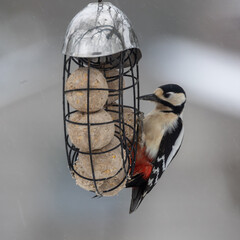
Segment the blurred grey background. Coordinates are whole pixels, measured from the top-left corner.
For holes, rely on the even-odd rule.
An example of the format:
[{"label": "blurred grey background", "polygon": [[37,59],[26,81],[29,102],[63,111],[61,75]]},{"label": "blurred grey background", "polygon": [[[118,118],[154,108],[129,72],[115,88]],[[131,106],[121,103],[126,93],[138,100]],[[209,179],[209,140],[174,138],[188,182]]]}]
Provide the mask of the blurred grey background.
[{"label": "blurred grey background", "polygon": [[[0,183],[0,238],[6,240],[95,240],[118,240],[152,239],[173,240],[177,239],[212,240],[240,240],[240,80],[240,0],[147,0],[115,0],[111,2],[124,11],[132,22],[139,39],[143,55],[140,65],[141,94],[151,93],[158,85],[173,82],[178,83],[186,90],[188,97],[184,118],[185,124],[185,138],[182,148],[173,163],[156,187],[145,199],[135,214],[128,215],[131,191],[125,188],[118,196],[111,198],[92,199],[92,194],[77,187],[68,170],[64,144],[61,95],[63,58],[61,50],[67,26],[76,13],[87,5],[89,1],[40,0],[0,0],[0,138],[1,154]],[[152,106],[148,103],[144,103],[141,108],[147,113]]]}]

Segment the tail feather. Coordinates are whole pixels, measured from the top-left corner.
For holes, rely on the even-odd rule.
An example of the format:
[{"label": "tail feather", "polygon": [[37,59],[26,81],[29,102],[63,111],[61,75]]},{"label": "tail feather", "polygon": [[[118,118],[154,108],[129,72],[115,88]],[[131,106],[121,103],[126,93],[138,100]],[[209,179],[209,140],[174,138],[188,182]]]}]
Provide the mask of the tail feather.
[{"label": "tail feather", "polygon": [[126,184],[126,188],[133,187],[139,187],[146,182],[143,178],[143,174],[138,174],[134,176],[129,180],[128,180]]},{"label": "tail feather", "polygon": [[133,212],[138,208],[144,197],[143,198],[143,194],[144,188],[140,187],[135,187],[133,188],[132,189],[132,195],[130,207],[129,213],[131,214]]}]

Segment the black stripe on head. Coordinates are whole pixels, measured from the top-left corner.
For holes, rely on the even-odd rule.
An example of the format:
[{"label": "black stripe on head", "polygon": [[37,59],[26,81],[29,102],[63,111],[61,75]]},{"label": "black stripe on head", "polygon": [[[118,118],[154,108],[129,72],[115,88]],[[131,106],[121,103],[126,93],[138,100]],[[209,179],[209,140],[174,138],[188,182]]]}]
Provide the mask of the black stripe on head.
[{"label": "black stripe on head", "polygon": [[164,93],[168,92],[181,93],[183,93],[186,97],[186,94],[183,88],[176,84],[168,84],[158,87],[162,89]]},{"label": "black stripe on head", "polygon": [[[172,112],[178,115],[180,115],[183,110],[185,103],[185,102],[180,105],[176,106],[175,106],[172,104],[168,102],[161,99],[158,99],[158,102],[164,105],[165,106],[166,106],[172,109]],[[162,111],[165,112],[170,112],[168,111]]]}]

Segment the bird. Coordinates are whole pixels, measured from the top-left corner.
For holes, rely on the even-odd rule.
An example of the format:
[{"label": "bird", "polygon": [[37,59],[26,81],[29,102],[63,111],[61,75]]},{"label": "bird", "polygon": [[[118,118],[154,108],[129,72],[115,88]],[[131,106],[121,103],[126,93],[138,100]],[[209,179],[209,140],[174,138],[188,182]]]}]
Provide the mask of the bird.
[{"label": "bird", "polygon": [[151,112],[147,114],[142,123],[141,138],[137,145],[135,167],[132,175],[126,184],[127,188],[132,188],[132,195],[129,213],[134,212],[139,206],[144,198],[153,188],[178,152],[183,140],[184,130],[182,117],[183,111],[186,101],[186,94],[183,88],[176,84],[167,84],[157,88],[152,95],[150,94],[139,97],[140,100],[150,101],[155,103],[155,107]]}]

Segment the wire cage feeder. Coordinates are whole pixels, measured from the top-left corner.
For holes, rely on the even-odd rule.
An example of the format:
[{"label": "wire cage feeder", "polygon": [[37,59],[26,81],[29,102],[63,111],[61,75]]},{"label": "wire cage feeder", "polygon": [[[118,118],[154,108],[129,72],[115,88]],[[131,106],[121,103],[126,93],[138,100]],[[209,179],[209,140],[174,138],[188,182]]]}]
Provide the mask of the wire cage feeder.
[{"label": "wire cage feeder", "polygon": [[130,22],[124,13],[112,4],[107,2],[91,3],[76,15],[68,26],[62,51],[64,55],[63,76],[63,107],[65,142],[69,168],[78,185],[87,190],[95,192],[97,196],[112,196],[116,194],[124,187],[128,177],[133,173],[134,169],[138,137],[139,101],[139,72],[138,63],[141,57],[138,41]]}]

